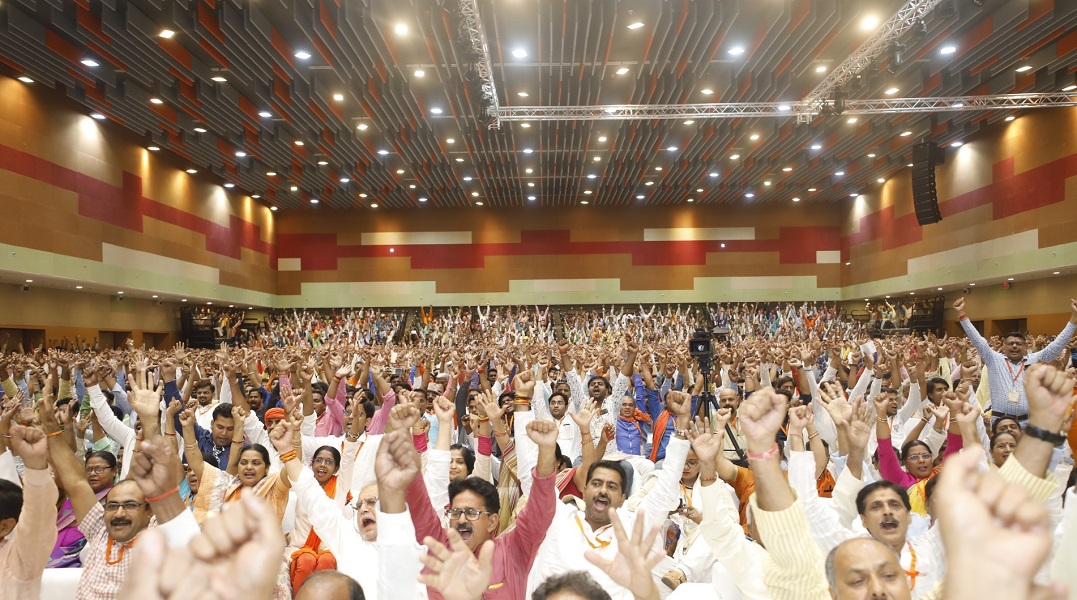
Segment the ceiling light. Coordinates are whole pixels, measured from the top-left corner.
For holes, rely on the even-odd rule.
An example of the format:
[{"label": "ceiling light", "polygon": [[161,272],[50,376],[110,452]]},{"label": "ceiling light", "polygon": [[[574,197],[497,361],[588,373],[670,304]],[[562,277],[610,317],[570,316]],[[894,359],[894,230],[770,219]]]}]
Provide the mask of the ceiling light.
[{"label": "ceiling light", "polygon": [[395,173],[400,174],[404,174],[405,171],[403,169],[399,169],[395,171],[397,172]]},{"label": "ceiling light", "polygon": [[623,75],[628,73],[630,68],[626,67],[620,67],[615,73],[618,75]]},{"label": "ceiling light", "polygon": [[667,151],[673,152],[678,150],[678,147],[674,146],[671,146],[666,148]]},{"label": "ceiling light", "polygon": [[705,88],[701,90],[701,93],[705,95],[711,95],[714,93],[712,89],[709,88]]},{"label": "ceiling light", "polygon": [[587,190],[583,192],[585,193],[583,194],[587,195],[591,195],[593,192],[591,190]]},{"label": "ceiling light", "polygon": [[198,133],[206,133],[207,131],[205,128],[201,127],[194,127],[193,130],[194,131]]},{"label": "ceiling light", "polygon": [[938,287],[937,290],[938,291],[943,291],[943,288],[942,287]]},{"label": "ceiling light", "polygon": [[525,91],[521,91],[516,94],[520,97],[528,97],[529,94]]},{"label": "ceiling light", "polygon": [[84,65],[88,67],[97,67],[101,65],[98,62],[90,58],[86,58],[79,61]]},{"label": "ceiling light", "polygon": [[455,139],[453,138],[447,138],[446,141],[447,144],[451,144],[455,143]]},{"label": "ceiling light", "polygon": [[800,200],[800,198],[798,197],[794,197],[790,200],[793,202],[799,202]]},{"label": "ceiling light", "polygon": [[589,201],[583,200],[580,203],[583,205],[588,205],[589,203]]},{"label": "ceiling light", "polygon": [[414,184],[410,184],[409,187],[409,189],[416,189],[417,186]]},{"label": "ceiling light", "polygon": [[951,105],[951,107],[956,108],[960,108],[965,106],[966,105],[962,102],[955,102],[955,103]]},{"label": "ceiling light", "polygon": [[704,191],[704,189],[702,188],[697,188],[696,191],[698,193],[703,193]]},{"label": "ceiling light", "polygon": [[474,197],[478,197],[479,195],[479,193],[477,192],[472,192],[471,196],[472,195]]},{"label": "ceiling light", "polygon": [[185,171],[190,174],[194,174],[197,173],[197,169],[193,168],[189,168]]},{"label": "ceiling light", "polygon": [[360,193],[359,196],[361,198],[366,198],[368,195],[365,193]]},{"label": "ceiling light", "polygon": [[1059,271],[1055,271],[1054,273],[1053,271],[1053,275],[1059,275],[1060,273]]},{"label": "ceiling light", "polygon": [[255,194],[251,196],[253,199],[260,199],[261,197],[261,195],[257,194]]},{"label": "ceiling light", "polygon": [[721,243],[720,246],[721,248],[725,248],[726,246],[726,244],[725,243]]},{"label": "ceiling light", "polygon": [[753,134],[749,136],[749,139],[752,141],[756,141],[760,138],[759,134]]},{"label": "ceiling light", "polygon": [[892,87],[885,90],[884,93],[888,95],[892,95],[898,92],[899,88],[895,87]]},{"label": "ceiling light", "polygon": [[644,199],[645,197],[645,196],[641,194],[636,196],[637,199]]},{"label": "ceiling light", "polygon": [[297,146],[303,146],[304,144],[304,142],[300,140],[297,140],[293,143]]},{"label": "ceiling light", "polygon": [[855,117],[849,117],[851,118],[847,119],[847,123],[852,124],[854,124],[859,120]]},{"label": "ceiling light", "polygon": [[[83,286],[79,285],[77,285],[76,284],[75,289],[83,289]],[[1057,274],[1057,273],[1058,272],[1054,273]]]},{"label": "ceiling light", "polygon": [[274,177],[278,174],[274,171],[269,171],[265,174],[270,177]]},{"label": "ceiling light", "polygon": [[946,55],[953,54],[957,50],[956,46],[952,45],[947,45],[940,48],[940,54]]},{"label": "ceiling light", "polygon": [[532,195],[530,196],[529,196],[526,198],[530,201],[532,201],[536,200],[536,196]]},{"label": "ceiling light", "polygon": [[733,154],[728,157],[732,160],[736,160],[740,158],[740,155],[738,154]]},{"label": "ceiling light", "polygon": [[524,128],[530,128],[532,124],[524,122],[526,123],[521,123],[521,127]]},{"label": "ceiling light", "polygon": [[463,181],[467,182],[472,180],[472,177],[470,176],[465,176],[464,178],[463,176]]},{"label": "ceiling light", "polygon": [[528,182],[528,187],[535,187],[535,183],[533,182]]},{"label": "ceiling light", "polygon": [[637,21],[636,22],[630,23],[627,27],[628,29],[633,30],[641,28],[644,26],[644,23]]},{"label": "ceiling light", "polygon": [[664,169],[660,166],[656,166],[654,170],[658,171],[662,171]]},{"label": "ceiling light", "polygon": [[877,178],[877,183],[881,183],[879,184],[885,183],[885,179],[880,177],[881,178]]},{"label": "ceiling light", "polygon": [[380,155],[385,155],[389,154],[389,151],[384,149],[380,150],[379,150],[376,152]]},{"label": "ceiling light", "polygon": [[773,183],[771,181],[767,180],[768,181],[764,181],[764,186],[769,186]]},{"label": "ceiling light", "polygon": [[1015,120],[1015,116],[1011,115],[1009,116],[1008,116],[1004,119],[1006,122],[1010,122],[1014,120]]},{"label": "ceiling light", "polygon": [[464,162],[464,159],[459,157],[455,159],[456,161],[456,162],[460,163]]},{"label": "ceiling light", "polygon": [[588,174],[587,177],[589,179],[593,179],[597,178],[597,175],[595,174]]},{"label": "ceiling light", "polygon": [[373,203],[369,206],[372,208],[378,208],[378,204],[377,203]]},{"label": "ceiling light", "polygon": [[430,109],[431,114],[442,114],[443,110],[440,108],[435,107]]},{"label": "ceiling light", "polygon": [[319,203],[318,199],[314,198],[313,197],[310,201],[311,204],[315,204],[315,205]]},{"label": "ceiling light", "polygon": [[327,162],[329,161],[321,160],[317,162],[318,165],[323,166],[330,164]]},{"label": "ceiling light", "polygon": [[753,198],[755,196],[754,193],[753,193],[750,192],[745,194],[745,197],[749,198]]},{"label": "ceiling light", "polygon": [[735,46],[735,47],[728,49],[728,53],[732,55],[739,55],[744,53],[744,48],[739,46]]},{"label": "ceiling light", "polygon": [[960,141],[955,141],[950,144],[952,148],[953,147],[958,147],[962,146],[963,143]]},{"label": "ceiling light", "polygon": [[235,154],[235,156],[239,158],[246,157],[247,155],[248,154],[243,151],[236,151]]},{"label": "ceiling light", "polygon": [[18,80],[24,83],[30,84],[35,82],[29,77],[25,76],[20,76],[19,75]]},{"label": "ceiling light", "polygon": [[1014,281],[1014,279],[1015,278],[1011,277],[1006,280],[1008,281]]},{"label": "ceiling light", "polygon": [[842,171],[836,171],[835,174],[837,176],[844,176],[846,172]]},{"label": "ceiling light", "polygon": [[1016,69],[1015,68],[1016,72],[1022,73],[1028,71],[1032,69],[1032,67],[1028,65],[1024,65]]},{"label": "ceiling light", "polygon": [[153,151],[155,152],[160,150],[160,147],[155,145],[149,145],[151,146],[147,146],[147,148],[149,151]]},{"label": "ceiling light", "polygon": [[526,168],[525,171],[525,173],[529,174],[533,173],[533,169],[531,168]]},{"label": "ceiling light", "polygon": [[258,115],[263,118],[268,118],[273,117],[271,113],[267,111],[259,111]]},{"label": "ceiling light", "polygon": [[817,190],[817,188],[813,187],[809,188],[808,187],[808,192],[816,192]]},{"label": "ceiling light", "polygon": [[683,122],[684,125],[690,125],[694,124],[695,121],[691,119],[690,119]]},{"label": "ceiling light", "polygon": [[91,118],[97,120],[103,120],[106,118],[103,114],[96,112],[90,113]]},{"label": "ceiling light", "polygon": [[476,201],[476,206],[484,206],[484,203],[481,201]]},{"label": "ceiling light", "polygon": [[827,71],[827,67],[823,65],[822,65],[815,67],[815,72],[818,73],[824,73]]},{"label": "ceiling light", "polygon": [[859,194],[855,192],[850,194],[850,197],[855,198],[859,197]]},{"label": "ceiling light", "polygon": [[290,191],[294,192],[298,191],[298,187],[294,185],[293,185],[291,186],[290,187]]},{"label": "ceiling light", "polygon": [[394,30],[397,35],[406,35],[409,29],[407,23],[399,23],[395,25]]},{"label": "ceiling light", "polygon": [[272,206],[271,205],[270,210],[275,212],[276,210],[277,212],[278,208],[277,206]]},{"label": "ceiling light", "polygon": [[977,284],[975,283],[970,283],[969,286],[974,286]]},{"label": "ceiling light", "polygon": [[525,148],[524,150],[523,148],[523,153],[528,154],[530,154],[534,151],[530,148]]},{"label": "ceiling light", "polygon": [[711,172],[709,175],[710,177],[715,178],[719,177],[719,173],[715,172]]},{"label": "ceiling light", "polygon": [[866,155],[868,156],[866,157],[871,158],[875,158],[876,156],[876,154],[874,153],[870,153]]},{"label": "ceiling light", "polygon": [[294,56],[302,60],[306,60],[312,57],[309,52],[302,50],[295,52]]},{"label": "ceiling light", "polygon": [[341,102],[345,99],[344,98],[343,94],[333,94],[333,100],[337,102]]},{"label": "ceiling light", "polygon": [[424,70],[418,69],[414,71],[414,76],[417,78],[422,78],[426,75],[425,74]]},{"label": "ceiling light", "polygon": [[784,172],[790,172],[792,171],[792,167],[785,167],[781,170]]},{"label": "ceiling light", "polygon": [[517,58],[527,58],[527,51],[521,48],[517,48],[512,51],[512,55]]},{"label": "ceiling light", "polygon": [[912,135],[912,132],[907,130],[907,131],[902,132],[900,135],[900,137],[907,137]]},{"label": "ceiling light", "polygon": [[235,187],[235,184],[231,182],[226,182],[225,184],[224,182],[224,187],[230,189]]},{"label": "ceiling light", "polygon": [[26,278],[25,283],[33,283],[33,280],[31,279],[27,279]]},{"label": "ceiling light", "polygon": [[120,295],[124,294],[124,291],[119,291],[116,293]]},{"label": "ceiling light", "polygon": [[652,181],[648,181],[644,183],[647,186],[651,186],[655,183]]},{"label": "ceiling light", "polygon": [[865,30],[873,29],[878,26],[879,22],[879,18],[873,15],[869,15],[861,21],[861,28]]},{"label": "ceiling light", "polygon": [[1073,84],[1063,87],[1061,91],[1066,92],[1077,90],[1077,84]]},{"label": "ceiling light", "polygon": [[159,37],[167,39],[171,38],[175,35],[175,31],[168,29],[163,29],[158,33]]},{"label": "ceiling light", "polygon": [[596,155],[593,159],[593,162],[599,162],[601,161],[601,157],[597,156]]},{"label": "ceiling light", "polygon": [[693,203],[694,201],[694,199],[692,198],[688,198],[687,201],[689,203]]},{"label": "ceiling light", "polygon": [[344,177],[339,179],[340,183],[346,183],[350,182],[350,178]]},{"label": "ceiling light", "polygon": [[908,163],[906,166],[910,168],[912,168],[914,166],[913,163]]},{"label": "ceiling light", "polygon": [[427,201],[427,198],[425,197],[421,197],[417,199],[419,200],[418,201],[422,203]]},{"label": "ceiling light", "polygon": [[813,144],[811,147],[812,150],[820,150],[822,146],[819,144]]},{"label": "ceiling light", "polygon": [[368,129],[368,125],[365,123],[361,123],[357,125],[357,129],[361,131],[366,131],[364,130]]},{"label": "ceiling light", "polygon": [[778,106],[778,110],[784,112],[790,111],[792,106],[788,105],[784,105],[784,104]]},{"label": "ceiling light", "polygon": [[160,98],[155,97],[152,97],[148,100],[153,104],[159,105],[164,103]]},{"label": "ceiling light", "polygon": [[607,141],[607,137],[605,136],[600,136],[598,139],[599,142],[605,142]]}]

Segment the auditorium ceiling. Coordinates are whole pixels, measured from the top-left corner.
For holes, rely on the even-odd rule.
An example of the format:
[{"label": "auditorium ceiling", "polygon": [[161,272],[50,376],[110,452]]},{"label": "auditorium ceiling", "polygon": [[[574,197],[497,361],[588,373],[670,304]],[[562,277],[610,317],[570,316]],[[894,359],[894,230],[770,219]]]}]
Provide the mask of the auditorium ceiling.
[{"label": "auditorium ceiling", "polygon": [[[914,142],[930,140],[950,147],[1017,113],[961,111],[860,116],[825,115],[800,124],[792,117],[503,122],[498,130],[487,128],[473,61],[461,33],[460,0],[7,0],[0,4],[0,70],[33,85],[66,94],[107,127],[123,128],[180,167],[281,208],[400,208],[600,205],[604,206],[841,201],[906,168]],[[477,0],[500,106],[587,106],[799,101],[904,5],[906,0]],[[1073,0],[943,0],[914,29],[903,34],[893,51],[843,88],[847,99],[902,98],[1070,91],[1077,80],[1077,1]]]}]

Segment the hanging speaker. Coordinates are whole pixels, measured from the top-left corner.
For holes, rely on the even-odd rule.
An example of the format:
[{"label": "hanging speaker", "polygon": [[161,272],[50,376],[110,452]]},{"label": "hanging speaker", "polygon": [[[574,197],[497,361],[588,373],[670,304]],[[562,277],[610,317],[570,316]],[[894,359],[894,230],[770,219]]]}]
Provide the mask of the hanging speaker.
[{"label": "hanging speaker", "polygon": [[914,206],[919,225],[925,225],[940,222],[942,218],[938,203],[935,174],[936,165],[941,163],[943,158],[941,150],[935,142],[924,142],[913,146],[913,153],[912,182]]}]

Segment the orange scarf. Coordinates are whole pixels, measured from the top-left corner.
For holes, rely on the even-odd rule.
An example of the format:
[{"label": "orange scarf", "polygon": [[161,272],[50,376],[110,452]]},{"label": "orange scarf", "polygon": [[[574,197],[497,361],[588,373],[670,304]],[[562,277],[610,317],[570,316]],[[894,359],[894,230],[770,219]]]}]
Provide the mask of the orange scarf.
[{"label": "orange scarf", "polygon": [[656,462],[659,451],[670,419],[672,415],[668,410],[663,410],[655,421],[653,429],[653,439],[652,450],[649,458],[651,462]]},{"label": "orange scarf", "polygon": [[[306,552],[314,554],[318,554],[318,549],[321,544],[320,537],[316,534],[315,530],[312,526],[307,538],[302,547],[292,554],[291,559],[294,561],[297,556]],[[330,499],[335,498],[338,478],[335,474],[323,487],[324,492]]]}]

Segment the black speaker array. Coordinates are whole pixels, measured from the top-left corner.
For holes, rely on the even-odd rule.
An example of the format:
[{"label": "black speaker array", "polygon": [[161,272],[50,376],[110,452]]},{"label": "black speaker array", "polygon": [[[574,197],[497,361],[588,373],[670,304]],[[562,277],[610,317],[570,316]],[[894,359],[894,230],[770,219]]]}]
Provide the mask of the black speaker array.
[{"label": "black speaker array", "polygon": [[925,225],[940,222],[942,218],[939,208],[936,185],[935,172],[936,165],[943,162],[944,155],[936,143],[932,142],[926,142],[913,145],[912,176],[913,197],[916,215],[919,225]]}]

